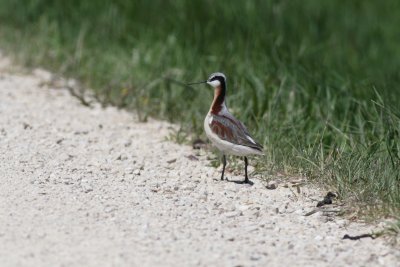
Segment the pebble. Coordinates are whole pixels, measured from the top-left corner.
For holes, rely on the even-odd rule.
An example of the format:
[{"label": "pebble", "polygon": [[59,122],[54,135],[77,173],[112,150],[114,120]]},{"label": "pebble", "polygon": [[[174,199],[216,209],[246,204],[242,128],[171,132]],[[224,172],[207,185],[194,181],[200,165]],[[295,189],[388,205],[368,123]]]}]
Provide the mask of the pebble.
[{"label": "pebble", "polygon": [[314,240],[319,241],[323,240],[323,237],[319,235],[318,235],[314,237]]},{"label": "pebble", "polygon": [[261,259],[261,256],[259,255],[252,255],[250,258],[250,260],[255,261],[257,261]]},{"label": "pebble", "polygon": [[269,181],[266,186],[266,188],[272,190],[277,189],[278,185],[276,181],[272,180],[274,181]]},{"label": "pebble", "polygon": [[236,209],[243,212],[244,211],[248,210],[249,208],[249,206],[245,205],[238,205],[234,207],[236,208]]},{"label": "pebble", "polygon": [[228,218],[231,218],[236,217],[240,215],[240,212],[234,211],[230,211],[232,212],[228,212],[224,213],[224,216]]},{"label": "pebble", "polygon": [[85,193],[89,193],[89,192],[93,191],[93,187],[91,185],[87,184],[84,184],[83,183],[82,188]]}]

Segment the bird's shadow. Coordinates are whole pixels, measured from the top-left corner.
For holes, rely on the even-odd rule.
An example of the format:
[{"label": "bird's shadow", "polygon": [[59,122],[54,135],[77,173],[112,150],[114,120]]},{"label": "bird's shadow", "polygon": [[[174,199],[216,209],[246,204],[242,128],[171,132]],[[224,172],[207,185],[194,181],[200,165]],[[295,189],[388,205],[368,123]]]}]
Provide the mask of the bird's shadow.
[{"label": "bird's shadow", "polygon": [[239,184],[250,185],[250,186],[254,185],[254,182],[250,181],[250,180],[247,182],[246,182],[243,180],[230,180],[226,178],[225,180],[228,182],[233,182],[231,183]]}]

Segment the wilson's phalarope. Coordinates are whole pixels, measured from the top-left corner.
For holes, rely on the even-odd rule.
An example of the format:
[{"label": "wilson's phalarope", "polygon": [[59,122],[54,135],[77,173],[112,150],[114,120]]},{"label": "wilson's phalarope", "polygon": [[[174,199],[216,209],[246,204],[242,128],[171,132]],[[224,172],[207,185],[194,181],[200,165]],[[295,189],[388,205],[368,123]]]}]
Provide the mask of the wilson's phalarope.
[{"label": "wilson's phalarope", "polygon": [[209,111],[204,121],[204,126],[206,134],[214,146],[216,146],[222,153],[223,170],[222,171],[221,180],[224,180],[224,175],[226,163],[226,155],[230,155],[243,156],[245,164],[245,179],[242,183],[250,183],[247,172],[248,161],[247,156],[252,154],[261,155],[263,154],[263,147],[252,138],[246,127],[229,112],[225,104],[226,86],[226,76],[222,73],[218,72],[210,75],[210,77],[205,81],[187,84],[189,85],[206,83],[214,87],[214,98]]}]

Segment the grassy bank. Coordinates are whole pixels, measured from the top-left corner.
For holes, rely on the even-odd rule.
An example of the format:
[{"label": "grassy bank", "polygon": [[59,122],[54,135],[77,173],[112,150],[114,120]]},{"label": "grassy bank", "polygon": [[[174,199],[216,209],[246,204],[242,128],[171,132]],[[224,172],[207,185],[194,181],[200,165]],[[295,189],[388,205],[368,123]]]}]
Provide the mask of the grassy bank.
[{"label": "grassy bank", "polygon": [[367,208],[394,212],[400,208],[400,89],[400,2],[396,1],[258,1],[127,1],[65,1],[31,0],[23,4],[17,1],[0,0],[0,45],[29,66],[40,65],[60,74],[77,78],[85,85],[92,88],[105,102],[138,111],[141,117],[156,116],[182,124],[185,130],[201,134],[203,118],[208,110],[212,95],[211,89],[204,87],[193,90],[186,88],[175,82],[204,80],[211,72],[222,71],[228,75],[228,105],[237,117],[244,120],[257,139],[267,147],[266,156],[257,162],[257,170],[264,172],[284,171],[290,173],[300,173],[335,187],[343,198],[365,204]]}]

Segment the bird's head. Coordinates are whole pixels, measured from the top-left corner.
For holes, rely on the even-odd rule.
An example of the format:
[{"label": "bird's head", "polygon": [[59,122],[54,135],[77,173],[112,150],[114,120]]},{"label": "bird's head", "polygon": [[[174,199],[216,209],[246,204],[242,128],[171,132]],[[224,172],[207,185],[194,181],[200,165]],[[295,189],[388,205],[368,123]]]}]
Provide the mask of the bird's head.
[{"label": "bird's head", "polygon": [[186,84],[188,85],[192,85],[206,83],[210,85],[214,88],[216,88],[221,87],[219,86],[225,87],[226,83],[226,78],[224,74],[220,72],[215,72],[217,73],[212,73],[206,81],[197,82],[191,83]]},{"label": "bird's head", "polygon": [[206,82],[208,84],[215,88],[219,87],[219,86],[227,84],[226,83],[226,78],[224,74],[220,72],[216,72],[211,74]]}]

